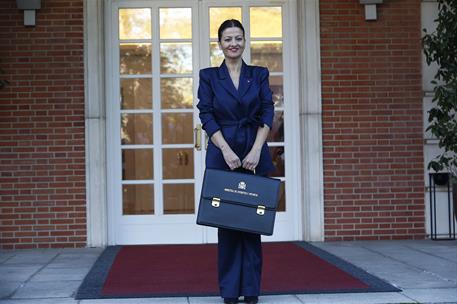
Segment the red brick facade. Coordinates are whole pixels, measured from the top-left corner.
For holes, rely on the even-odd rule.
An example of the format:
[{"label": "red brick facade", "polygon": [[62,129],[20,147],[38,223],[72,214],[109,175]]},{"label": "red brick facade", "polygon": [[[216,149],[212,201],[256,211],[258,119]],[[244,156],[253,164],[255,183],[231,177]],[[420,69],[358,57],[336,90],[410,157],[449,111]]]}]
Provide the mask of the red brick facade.
[{"label": "red brick facade", "polygon": [[37,27],[23,27],[23,13],[17,9],[15,0],[0,1],[0,65],[5,72],[10,84],[0,91],[0,248],[19,248],[80,247],[86,244],[85,160],[84,129],[83,0],[42,0],[42,7],[37,13]]},{"label": "red brick facade", "polygon": [[[325,240],[343,240],[425,238],[424,188],[420,28],[420,0],[385,0],[378,8],[378,21],[365,22],[363,7],[358,0],[320,0],[323,119],[325,218]],[[24,27],[22,12],[17,9],[15,0],[0,1],[0,65],[5,71],[10,84],[0,91],[0,248],[17,248],[80,247],[86,245],[86,223],[84,117],[84,57],[83,0],[45,0],[37,14],[37,27]]]},{"label": "red brick facade", "polygon": [[326,240],[347,240],[425,238],[424,179],[421,68],[421,2],[414,0],[385,0],[378,8],[378,21],[364,21],[364,7],[356,0],[320,0],[322,83],[323,109],[325,233]]}]

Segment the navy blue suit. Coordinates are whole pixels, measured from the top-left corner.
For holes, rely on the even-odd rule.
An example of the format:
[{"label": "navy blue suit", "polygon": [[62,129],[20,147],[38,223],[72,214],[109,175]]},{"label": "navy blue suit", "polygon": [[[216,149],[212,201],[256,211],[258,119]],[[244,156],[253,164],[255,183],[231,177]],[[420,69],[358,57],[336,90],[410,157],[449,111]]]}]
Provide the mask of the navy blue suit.
[{"label": "navy blue suit", "polygon": [[[269,84],[269,73],[267,68],[247,65],[243,62],[241,69],[238,90],[234,86],[224,60],[220,67],[208,68],[200,70],[200,79],[198,93],[199,102],[197,106],[200,111],[200,119],[204,129],[210,138],[216,131],[220,130],[226,141],[242,162],[250,151],[256,138],[258,128],[267,125],[271,130],[274,113],[274,105],[272,101],[272,94]],[[260,285],[262,262],[262,256],[260,235],[219,228],[218,235],[218,262],[220,295],[225,298],[236,298],[240,296],[258,296],[260,292]],[[223,157],[221,150],[209,140],[206,156],[206,168],[230,170]],[[260,158],[256,170],[256,174],[266,175],[275,169],[266,142],[262,147]]]}]

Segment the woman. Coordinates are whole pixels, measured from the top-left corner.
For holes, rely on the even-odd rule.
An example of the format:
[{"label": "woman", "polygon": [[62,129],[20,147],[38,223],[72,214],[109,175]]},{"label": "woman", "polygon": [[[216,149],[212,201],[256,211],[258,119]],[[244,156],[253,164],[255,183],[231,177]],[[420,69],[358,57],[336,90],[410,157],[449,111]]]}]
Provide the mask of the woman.
[{"label": "woman", "polygon": [[[243,26],[239,21],[233,19],[222,22],[218,31],[219,46],[226,58],[220,67],[200,70],[200,80],[198,93],[200,117],[204,129],[210,138],[208,145],[206,157],[206,167],[215,169],[234,170],[266,175],[274,169],[267,145],[266,140],[273,121],[274,107],[268,81],[269,73],[267,68],[246,65],[242,59],[242,55],[245,47],[245,34]],[[240,296],[244,296],[244,301],[253,304],[257,303],[260,290],[262,259],[261,242],[260,235],[219,228],[218,233],[218,270],[220,294],[224,299],[224,303],[237,303]]]}]

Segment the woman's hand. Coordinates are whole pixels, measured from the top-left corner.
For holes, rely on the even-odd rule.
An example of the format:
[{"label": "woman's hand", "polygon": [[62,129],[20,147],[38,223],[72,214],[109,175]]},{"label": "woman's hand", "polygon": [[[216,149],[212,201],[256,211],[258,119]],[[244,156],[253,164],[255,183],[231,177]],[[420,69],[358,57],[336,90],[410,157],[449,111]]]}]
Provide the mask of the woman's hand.
[{"label": "woman's hand", "polygon": [[262,126],[264,127],[259,127],[257,131],[256,138],[252,148],[251,149],[247,156],[243,159],[242,164],[243,168],[249,170],[254,171],[257,166],[259,162],[262,148],[267,138],[270,128],[266,125]]},{"label": "woman's hand", "polygon": [[241,162],[239,158],[233,151],[233,150],[228,147],[226,148],[221,150],[225,161],[231,170],[233,170],[240,167],[241,166]]},{"label": "woman's hand", "polygon": [[225,161],[231,170],[233,170],[241,166],[241,162],[239,158],[233,151],[225,140],[220,130],[218,130],[212,135],[211,140],[221,151],[223,155]]},{"label": "woman's hand", "polygon": [[261,149],[253,147],[245,158],[243,159],[242,164],[243,168],[252,171],[254,171],[257,166],[259,162],[261,151]]}]

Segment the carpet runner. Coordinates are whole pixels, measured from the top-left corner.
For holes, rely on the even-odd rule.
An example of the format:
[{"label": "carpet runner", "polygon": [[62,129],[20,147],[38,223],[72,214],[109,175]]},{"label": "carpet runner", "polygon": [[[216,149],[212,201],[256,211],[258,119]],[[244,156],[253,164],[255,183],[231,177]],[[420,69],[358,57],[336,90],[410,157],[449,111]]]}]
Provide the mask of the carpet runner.
[{"label": "carpet runner", "polygon": [[[106,248],[84,280],[77,292],[75,299],[155,297],[186,296],[218,296],[217,273],[217,245],[211,244],[203,245],[158,245],[112,246]],[[365,292],[401,291],[392,285],[333,255],[306,242],[279,242],[277,243],[263,243],[263,267],[261,291],[263,295],[280,294]]]}]

